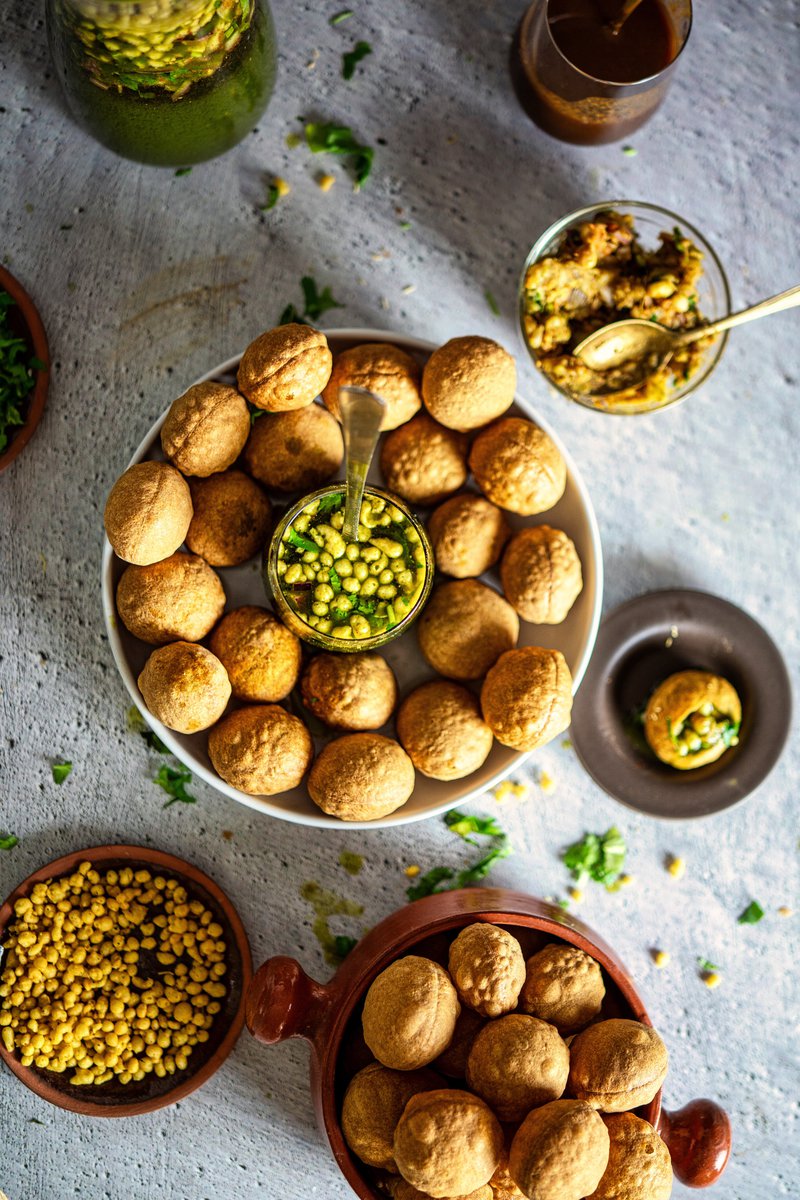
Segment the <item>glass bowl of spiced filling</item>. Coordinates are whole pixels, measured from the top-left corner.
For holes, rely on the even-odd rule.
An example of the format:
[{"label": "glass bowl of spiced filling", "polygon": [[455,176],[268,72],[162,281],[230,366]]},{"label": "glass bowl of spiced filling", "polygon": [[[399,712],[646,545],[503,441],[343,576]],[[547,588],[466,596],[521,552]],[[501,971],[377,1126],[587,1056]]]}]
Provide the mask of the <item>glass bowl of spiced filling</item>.
[{"label": "glass bowl of spiced filling", "polygon": [[723,353],[727,334],[704,338],[682,348],[638,385],[600,396],[594,393],[608,382],[589,370],[572,352],[585,337],[602,326],[630,317],[652,320],[673,330],[689,330],[722,318],[731,311],[728,281],[718,256],[700,232],[679,215],[651,204],[621,200],[585,207],[558,220],[539,237],[526,259],[519,287],[519,318],[522,340],[535,366],[560,393],[594,410],[616,414],[637,414],[664,408],[682,400],[707,380]]}]

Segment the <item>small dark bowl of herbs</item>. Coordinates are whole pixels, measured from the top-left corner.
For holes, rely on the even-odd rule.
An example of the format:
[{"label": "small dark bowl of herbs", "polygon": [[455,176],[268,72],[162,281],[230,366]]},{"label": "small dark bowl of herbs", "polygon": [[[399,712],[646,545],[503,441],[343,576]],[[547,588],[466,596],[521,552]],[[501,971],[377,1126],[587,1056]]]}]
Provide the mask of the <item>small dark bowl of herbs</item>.
[{"label": "small dark bowl of herbs", "polygon": [[48,392],[50,359],[46,334],[36,306],[19,282],[0,266],[0,472],[9,466],[21,452],[32,436],[42,416]]}]

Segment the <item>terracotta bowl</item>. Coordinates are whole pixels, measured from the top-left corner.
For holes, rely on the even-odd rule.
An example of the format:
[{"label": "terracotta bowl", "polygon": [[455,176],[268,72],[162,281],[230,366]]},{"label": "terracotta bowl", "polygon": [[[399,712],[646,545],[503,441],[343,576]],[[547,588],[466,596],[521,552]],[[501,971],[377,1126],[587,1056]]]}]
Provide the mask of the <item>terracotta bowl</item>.
[{"label": "terracotta bowl", "polygon": [[[603,1017],[623,1016],[652,1025],[631,978],[615,953],[592,930],[557,907],[530,896],[505,889],[478,888],[444,893],[422,899],[395,912],[371,930],[353,950],[330,983],[322,985],[309,978],[294,959],[274,956],[259,968],[248,991],[246,1007],[247,1027],[258,1040],[270,1045],[292,1037],[303,1037],[311,1043],[311,1088],[318,1121],[344,1176],[360,1200],[380,1200],[368,1170],[348,1149],[338,1121],[342,1098],[350,1078],[372,1058],[360,1034],[361,1003],[371,982],[393,960],[413,951],[446,963],[448,945],[457,929],[479,920],[502,926],[519,938],[526,957],[554,938],[576,946],[593,956],[605,971],[607,989]],[[656,1127],[668,1146],[677,1178],[689,1186],[700,1187],[714,1183],[726,1166],[731,1146],[730,1124],[726,1113],[712,1100],[694,1100],[675,1113],[662,1110],[660,1092],[650,1104],[635,1111]]]},{"label": "terracotta bowl", "polygon": [[76,1086],[69,1083],[65,1075],[24,1065],[0,1043],[0,1055],[12,1073],[37,1095],[57,1106],[86,1116],[105,1117],[129,1117],[149,1113],[183,1099],[209,1079],[229,1055],[243,1027],[245,998],[252,979],[252,960],[247,936],[236,909],[215,882],[193,865],[173,855],[145,847],[124,845],[111,845],[87,849],[67,855],[37,870],[19,885],[0,908],[0,945],[13,917],[13,906],[17,900],[28,895],[34,884],[72,873],[81,862],[90,861],[95,868],[145,867],[175,878],[210,909],[223,929],[228,950],[226,982],[228,989],[225,1005],[211,1028],[209,1042],[194,1047],[187,1069],[161,1079],[150,1073],[141,1081],[124,1085],[114,1081],[98,1086]]},{"label": "terracotta bowl", "polygon": [[32,395],[29,400],[25,423],[15,432],[4,453],[0,457],[0,472],[10,465],[21,452],[33,435],[42,417],[49,388],[50,368],[50,358],[48,342],[43,324],[34,302],[19,282],[7,271],[0,266],[0,290],[6,291],[15,302],[16,307],[10,310],[9,319],[15,333],[29,342],[33,355],[45,364],[45,368],[36,372]]}]

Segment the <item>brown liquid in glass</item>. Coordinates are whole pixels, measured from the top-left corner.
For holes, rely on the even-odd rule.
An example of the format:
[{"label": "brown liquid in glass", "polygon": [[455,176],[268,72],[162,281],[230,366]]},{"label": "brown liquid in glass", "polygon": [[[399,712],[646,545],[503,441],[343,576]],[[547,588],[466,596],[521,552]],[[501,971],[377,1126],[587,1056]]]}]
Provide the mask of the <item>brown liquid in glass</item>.
[{"label": "brown liquid in glass", "polygon": [[549,0],[548,21],[552,38],[562,53],[573,65],[594,78],[615,83],[630,83],[642,80],[659,73],[673,60],[677,51],[677,42],[670,18],[661,0],[642,0],[615,35],[611,27],[614,9],[620,10],[621,4],[601,3],[597,0]]}]

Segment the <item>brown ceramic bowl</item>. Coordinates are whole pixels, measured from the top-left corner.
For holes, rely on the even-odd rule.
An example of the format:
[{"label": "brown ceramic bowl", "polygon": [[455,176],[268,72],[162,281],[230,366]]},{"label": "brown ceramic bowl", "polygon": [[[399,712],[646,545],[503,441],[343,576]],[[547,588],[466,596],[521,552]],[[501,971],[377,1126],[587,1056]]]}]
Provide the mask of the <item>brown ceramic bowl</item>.
[{"label": "brown ceramic bowl", "polygon": [[95,868],[116,869],[126,866],[151,868],[175,878],[210,909],[223,929],[228,950],[226,982],[228,991],[224,1007],[211,1028],[209,1041],[194,1048],[187,1069],[162,1078],[149,1073],[144,1080],[124,1085],[114,1081],[98,1086],[74,1086],[61,1074],[23,1065],[0,1042],[0,1055],[10,1070],[34,1093],[53,1104],[85,1116],[108,1117],[127,1117],[145,1114],[179,1101],[205,1083],[223,1063],[232,1049],[243,1026],[245,998],[252,979],[252,959],[246,934],[235,907],[214,881],[193,865],[168,853],[141,846],[109,845],[73,852],[35,871],[15,889],[0,908],[0,944],[13,915],[13,904],[29,894],[34,884],[72,873],[81,862],[89,860]]},{"label": "brown ceramic bowl", "polygon": [[0,266],[0,290],[6,291],[15,302],[16,307],[10,309],[9,320],[12,328],[17,335],[26,339],[30,346],[32,354],[45,364],[45,368],[36,372],[32,394],[29,399],[25,423],[17,429],[0,459],[0,472],[10,465],[21,452],[35,432],[43,413],[49,387],[50,361],[48,342],[44,327],[34,302],[19,282],[7,271]]},{"label": "brown ceramic bowl", "polygon": [[[247,996],[246,1017],[249,1029],[258,1040],[270,1045],[298,1035],[311,1043],[311,1088],[318,1121],[344,1176],[360,1200],[380,1200],[369,1171],[348,1149],[340,1127],[339,1114],[343,1095],[350,1078],[372,1058],[361,1037],[361,1013],[364,994],[375,977],[395,959],[413,951],[447,964],[447,949],[456,930],[479,920],[505,927],[519,939],[526,957],[554,938],[576,946],[593,956],[605,971],[607,990],[602,1016],[632,1018],[649,1025],[651,1021],[628,973],[616,954],[592,930],[559,908],[527,895],[504,889],[476,888],[438,894],[405,906],[374,927],[350,953],[332,981],[324,986],[309,978],[294,959],[276,956],[263,964],[255,976]],[[714,1183],[724,1169],[730,1153],[731,1133],[727,1114],[712,1100],[694,1100],[673,1114],[661,1109],[661,1093],[636,1112],[656,1127],[669,1148],[676,1176],[689,1186],[702,1187]]]}]

